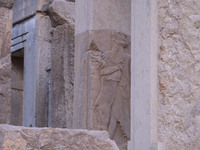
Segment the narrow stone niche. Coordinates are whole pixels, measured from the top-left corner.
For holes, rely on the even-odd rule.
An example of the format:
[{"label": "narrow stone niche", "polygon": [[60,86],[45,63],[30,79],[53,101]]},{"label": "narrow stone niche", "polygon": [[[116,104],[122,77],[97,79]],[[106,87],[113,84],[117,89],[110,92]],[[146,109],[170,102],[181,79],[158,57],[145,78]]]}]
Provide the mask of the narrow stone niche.
[{"label": "narrow stone niche", "polygon": [[24,49],[20,49],[20,50],[13,52],[11,55],[12,68],[11,73],[11,119],[10,124],[13,125],[22,125],[23,121],[23,102],[24,84]]}]

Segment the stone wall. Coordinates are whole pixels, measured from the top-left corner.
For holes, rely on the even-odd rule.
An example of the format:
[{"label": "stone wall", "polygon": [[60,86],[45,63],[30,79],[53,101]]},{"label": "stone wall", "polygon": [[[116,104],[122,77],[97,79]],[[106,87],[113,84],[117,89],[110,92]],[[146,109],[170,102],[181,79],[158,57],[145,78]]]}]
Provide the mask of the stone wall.
[{"label": "stone wall", "polygon": [[[12,44],[11,51],[13,52],[21,50],[19,49],[24,49],[24,77],[23,118],[23,125],[27,126],[48,127],[46,126],[57,127],[66,127],[71,128],[72,122],[73,88],[74,68],[74,19],[75,13],[74,6],[74,2],[70,2],[63,0],[38,0],[33,4],[33,0],[22,1],[24,0],[16,0],[13,8],[16,15],[14,18],[14,24],[12,38]],[[30,10],[28,8],[31,4],[33,5]]]},{"label": "stone wall", "polygon": [[29,17],[34,16],[35,12],[36,14],[38,4],[38,0],[15,0],[15,2],[13,6],[13,11],[18,13],[14,13],[13,16],[13,22],[16,23],[21,21],[25,19],[26,18],[31,18]]},{"label": "stone wall", "polygon": [[37,50],[36,57],[37,57],[36,64],[36,73],[35,71],[36,79],[36,90],[35,109],[35,126],[38,127],[47,127],[48,125],[49,97],[49,92],[50,92],[48,88],[49,86],[50,75],[49,70],[51,67],[51,30],[52,32],[51,22],[49,16],[40,13],[36,15],[36,25],[35,23],[36,29],[36,52]]},{"label": "stone wall", "polygon": [[158,71],[159,73],[159,87],[160,91],[159,100],[159,139],[164,145],[166,150],[172,149],[175,150],[198,150],[200,146],[199,142],[200,138],[200,71],[200,13],[200,2],[197,0],[172,0],[168,1],[164,0],[159,0],[158,6],[159,8],[159,38],[160,42]]},{"label": "stone wall", "polygon": [[0,110],[0,123],[9,123],[10,121],[10,101],[11,81],[10,77],[11,69],[10,50],[11,33],[12,25],[12,16],[13,14],[11,8],[14,1],[12,0],[7,1],[5,2],[4,0],[0,0],[0,105],[1,103]]}]

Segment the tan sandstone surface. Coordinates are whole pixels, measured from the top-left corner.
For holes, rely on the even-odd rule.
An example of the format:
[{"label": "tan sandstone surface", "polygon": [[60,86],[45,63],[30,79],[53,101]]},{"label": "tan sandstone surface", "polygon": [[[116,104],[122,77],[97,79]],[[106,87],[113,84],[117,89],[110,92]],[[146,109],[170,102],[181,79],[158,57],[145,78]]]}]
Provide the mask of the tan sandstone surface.
[{"label": "tan sandstone surface", "polygon": [[159,0],[158,6],[159,8],[159,38],[160,42],[159,61],[159,83],[160,87],[159,110],[159,140],[164,143],[166,150],[172,149],[173,150],[200,150],[200,145],[199,141],[200,139],[200,107],[199,103],[200,91],[200,43],[199,45],[200,37],[200,0],[172,0],[168,1],[164,0]]},{"label": "tan sandstone surface", "polygon": [[95,131],[79,130],[75,130],[52,128],[30,128],[20,127],[5,125],[0,125],[0,149],[3,150],[58,150],[119,150],[116,145],[114,141],[110,140],[107,132],[105,131]]}]

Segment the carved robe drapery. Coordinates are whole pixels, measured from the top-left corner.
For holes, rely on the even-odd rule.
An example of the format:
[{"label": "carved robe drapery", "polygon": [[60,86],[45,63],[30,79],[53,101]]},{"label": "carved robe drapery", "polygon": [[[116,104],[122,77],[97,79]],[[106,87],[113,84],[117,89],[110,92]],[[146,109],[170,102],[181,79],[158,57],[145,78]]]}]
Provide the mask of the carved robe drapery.
[{"label": "carved robe drapery", "polygon": [[111,138],[115,140],[121,150],[127,150],[127,142],[130,138],[130,65],[131,57],[129,53],[125,51],[127,43],[127,41],[118,42],[118,40],[113,46],[112,50],[110,50],[103,52],[99,49],[97,47],[94,43],[92,43],[86,55],[88,60],[90,58],[90,64],[92,75],[92,79],[96,85],[96,89],[91,89],[99,92],[95,95],[97,96],[92,96],[92,108],[91,106],[92,111],[91,115],[92,119],[92,129],[97,130],[108,130]]}]

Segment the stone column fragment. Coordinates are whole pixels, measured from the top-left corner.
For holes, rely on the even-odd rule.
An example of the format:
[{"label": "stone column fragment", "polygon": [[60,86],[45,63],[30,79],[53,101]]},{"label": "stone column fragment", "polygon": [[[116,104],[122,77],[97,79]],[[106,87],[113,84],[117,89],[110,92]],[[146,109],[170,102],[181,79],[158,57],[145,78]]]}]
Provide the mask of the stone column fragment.
[{"label": "stone column fragment", "polygon": [[132,123],[131,128],[131,142],[130,150],[158,150],[157,123],[157,83],[158,79],[157,70],[157,55],[158,45],[157,22],[157,0],[151,0],[147,1],[145,0],[132,0],[132,23],[131,27],[132,31],[132,50],[131,48],[132,56],[132,62],[131,66],[132,74],[131,78],[132,82],[131,91],[131,111],[132,109],[131,118]]},{"label": "stone column fragment", "polygon": [[11,71],[11,67],[10,48],[11,39],[12,21],[12,16],[13,14],[11,9],[10,9],[12,6],[14,1],[13,0],[3,1],[5,0],[0,0],[0,105],[0,123],[8,124],[10,121],[10,104],[11,80],[10,75]]},{"label": "stone column fragment", "polygon": [[75,13],[75,2],[67,2],[64,0],[54,0],[49,6],[48,12],[50,16],[53,28],[52,35],[52,41],[51,64],[51,76],[52,80],[51,87],[52,85],[51,92],[51,98],[49,104],[49,126],[51,127],[72,128],[73,112],[73,103],[74,99],[73,95],[74,87],[74,33],[75,23],[74,19]]}]

